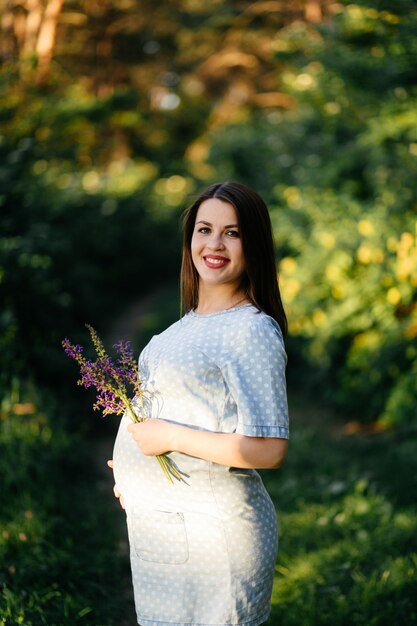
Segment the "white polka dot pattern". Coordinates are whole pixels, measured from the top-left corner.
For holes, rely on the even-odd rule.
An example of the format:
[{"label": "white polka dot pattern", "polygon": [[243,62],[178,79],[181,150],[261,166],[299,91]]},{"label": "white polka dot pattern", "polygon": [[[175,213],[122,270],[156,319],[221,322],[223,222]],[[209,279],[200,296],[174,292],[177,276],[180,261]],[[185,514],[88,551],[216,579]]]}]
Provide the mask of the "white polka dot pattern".
[{"label": "white polka dot pattern", "polygon": [[[187,483],[169,484],[154,458],[142,455],[126,430],[130,419],[125,414],[120,425],[113,454],[115,478],[126,504],[133,581],[138,622],[143,626],[220,626],[235,625],[256,626],[266,620],[269,613],[274,569],[278,540],[275,509],[256,471],[226,467],[175,452],[169,456],[188,475]],[[251,305],[207,315],[188,314],[152,340],[140,355],[139,369],[146,395],[146,415],[184,424],[194,428],[219,432],[236,432],[250,436],[288,438],[288,415],[285,382],[286,356],[280,329],[274,320]]]}]

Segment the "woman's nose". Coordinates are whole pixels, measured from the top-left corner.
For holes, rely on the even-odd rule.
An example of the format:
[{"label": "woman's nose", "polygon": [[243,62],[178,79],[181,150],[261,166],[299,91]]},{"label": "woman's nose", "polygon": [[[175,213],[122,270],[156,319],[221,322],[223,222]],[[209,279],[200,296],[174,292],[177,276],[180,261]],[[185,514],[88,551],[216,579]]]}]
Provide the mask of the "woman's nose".
[{"label": "woman's nose", "polygon": [[208,247],[212,249],[224,249],[224,244],[221,233],[216,233],[212,232],[210,236],[208,243]]}]

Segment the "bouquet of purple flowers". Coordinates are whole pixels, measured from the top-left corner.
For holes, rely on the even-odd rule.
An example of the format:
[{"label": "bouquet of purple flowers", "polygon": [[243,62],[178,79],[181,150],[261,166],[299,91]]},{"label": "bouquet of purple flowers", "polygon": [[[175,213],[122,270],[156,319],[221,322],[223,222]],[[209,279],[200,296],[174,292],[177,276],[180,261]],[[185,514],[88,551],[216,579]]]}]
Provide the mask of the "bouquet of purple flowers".
[{"label": "bouquet of purple flowers", "polygon": [[[115,361],[107,354],[103,344],[92,325],[85,324],[90,333],[97,356],[95,361],[86,359],[84,355],[84,348],[80,345],[72,345],[67,337],[62,342],[65,353],[79,364],[81,377],[76,383],[87,388],[94,386],[98,392],[93,410],[102,410],[103,415],[113,414],[120,415],[127,411],[132,421],[136,423],[146,420],[140,377],[137,371],[136,364],[129,341],[120,341],[113,345],[119,357]],[[166,455],[161,455],[156,457],[168,480],[173,483],[172,477],[183,481],[182,474]],[[135,398],[139,400],[142,412],[139,416],[135,413],[132,402],[129,398],[129,388],[133,393]]]}]

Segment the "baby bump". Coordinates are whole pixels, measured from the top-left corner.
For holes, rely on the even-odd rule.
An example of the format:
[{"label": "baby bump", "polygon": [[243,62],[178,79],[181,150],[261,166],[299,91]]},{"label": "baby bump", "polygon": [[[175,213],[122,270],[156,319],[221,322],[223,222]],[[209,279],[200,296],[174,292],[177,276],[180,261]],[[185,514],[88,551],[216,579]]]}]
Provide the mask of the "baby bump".
[{"label": "baby bump", "polygon": [[181,502],[192,502],[196,504],[212,499],[211,487],[208,476],[208,462],[174,452],[167,455],[172,463],[180,470],[183,475],[184,480],[180,482],[175,478],[171,481],[167,478],[156,457],[144,455],[135,443],[127,429],[130,423],[130,419],[126,414],[121,420],[113,451],[113,467],[115,482],[124,499],[127,509],[138,504],[152,506],[177,506]]},{"label": "baby bump", "polygon": [[142,491],[144,484],[143,478],[149,470],[149,466],[154,459],[150,457],[145,457],[140,451],[134,442],[126,427],[132,422],[126,413],[120,423],[113,450],[113,469],[115,482],[124,499],[127,506],[137,498],[144,497]]}]

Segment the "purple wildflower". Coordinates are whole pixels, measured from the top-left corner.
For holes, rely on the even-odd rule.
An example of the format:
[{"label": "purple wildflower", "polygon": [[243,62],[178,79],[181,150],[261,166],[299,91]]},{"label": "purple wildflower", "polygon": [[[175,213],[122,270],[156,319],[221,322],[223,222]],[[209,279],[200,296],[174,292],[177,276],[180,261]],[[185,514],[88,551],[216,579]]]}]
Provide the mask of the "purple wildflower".
[{"label": "purple wildflower", "polygon": [[66,354],[80,365],[80,372],[81,376],[77,383],[87,388],[94,386],[98,392],[97,401],[94,408],[103,408],[103,414],[115,413],[120,415],[127,408],[132,411],[128,396],[130,391],[135,395],[140,395],[139,379],[135,370],[135,363],[132,350],[128,342],[118,342],[119,357],[115,362],[106,352],[103,345],[96,332],[91,326],[87,326],[90,332],[97,355],[97,360],[87,360],[84,355],[84,350],[82,346],[72,344],[67,337],[63,340],[62,345]]},{"label": "purple wildflower", "polygon": [[[101,340],[92,326],[86,324],[90,334],[97,356],[95,361],[86,359],[84,355],[84,349],[80,344],[73,345],[67,337],[62,342],[62,346],[66,354],[80,365],[80,377],[76,383],[86,388],[95,387],[97,391],[96,401],[93,406],[93,410],[102,410],[103,415],[113,414],[120,415],[127,410],[133,422],[146,420],[143,394],[136,364],[130,342],[121,340],[113,346],[118,356],[116,360],[112,359],[106,352]],[[156,457],[168,479],[172,482],[172,476],[179,480],[183,480],[182,474],[169,458],[164,455]],[[140,415],[137,415],[129,398],[133,394],[141,406]]]},{"label": "purple wildflower", "polygon": [[70,342],[68,338],[66,338],[62,341],[62,345],[67,355],[68,356],[78,361],[80,357],[83,353],[84,349],[81,345],[78,344],[74,346]]}]

